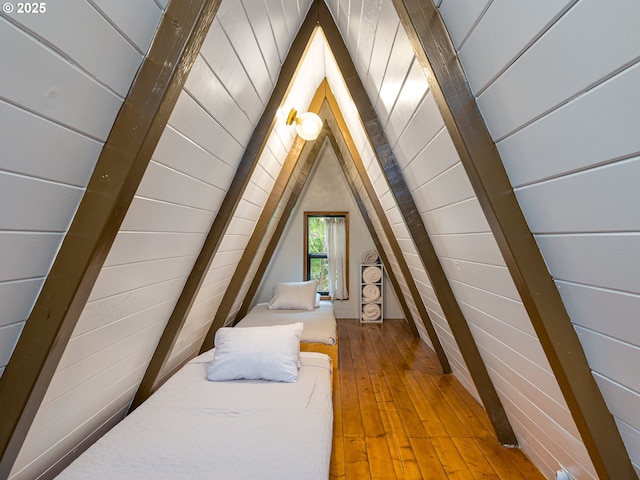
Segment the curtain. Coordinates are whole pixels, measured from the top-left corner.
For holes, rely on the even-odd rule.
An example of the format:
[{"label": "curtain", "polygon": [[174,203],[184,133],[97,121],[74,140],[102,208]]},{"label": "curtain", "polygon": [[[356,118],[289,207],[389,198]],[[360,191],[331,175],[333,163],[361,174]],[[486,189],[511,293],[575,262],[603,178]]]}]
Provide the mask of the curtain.
[{"label": "curtain", "polygon": [[346,283],[346,233],[345,218],[341,217],[328,217],[326,221],[327,228],[326,231],[327,238],[328,274],[329,293],[333,300],[339,300],[348,299],[348,291]]}]

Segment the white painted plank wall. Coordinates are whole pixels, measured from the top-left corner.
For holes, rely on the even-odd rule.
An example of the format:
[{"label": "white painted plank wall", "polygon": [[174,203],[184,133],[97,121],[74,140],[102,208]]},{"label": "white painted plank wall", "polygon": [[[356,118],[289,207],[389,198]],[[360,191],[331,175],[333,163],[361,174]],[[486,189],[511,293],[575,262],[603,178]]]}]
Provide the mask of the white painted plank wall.
[{"label": "white painted plank wall", "polygon": [[[569,415],[566,407],[558,409],[555,402],[565,405],[547,365],[545,370],[552,383],[547,390],[548,397],[534,396],[536,401],[522,401],[519,394],[510,388],[511,378],[526,377],[528,371],[536,371],[527,364],[543,365],[547,363],[535,337],[524,337],[514,334],[513,327],[532,330],[517,296],[515,302],[500,297],[501,292],[488,292],[484,283],[472,284],[473,278],[466,278],[459,262],[464,261],[492,271],[495,265],[504,266],[491,235],[482,232],[488,232],[488,227],[463,170],[431,96],[427,93],[421,106],[415,112],[409,127],[404,130],[403,123],[387,125],[391,140],[400,131],[399,141],[393,145],[399,161],[403,167],[407,181],[459,303],[476,339],[496,387],[507,404],[514,407],[506,409],[511,418],[518,418],[518,424],[529,428],[515,428],[525,452],[530,450],[525,442],[532,428],[532,419],[542,412],[541,421],[550,426],[546,430],[567,439],[569,459],[582,458],[586,455],[571,421],[568,427],[563,420]],[[493,335],[498,335],[510,347],[503,350],[503,357],[494,357],[487,354],[493,350],[485,346],[493,341]],[[557,466],[554,460],[537,461],[541,469],[553,472]],[[409,91],[414,91],[417,78],[410,70],[407,78]],[[535,389],[536,377],[532,375],[521,388]],[[508,360],[522,350],[526,353],[524,362]],[[512,283],[506,270],[502,267],[503,282]],[[442,334],[445,346],[454,340]],[[461,360],[454,358],[452,364],[453,371]],[[459,280],[451,281],[456,272]],[[452,274],[451,263],[456,267]],[[544,436],[541,444],[547,444]],[[524,416],[528,421],[519,420]]]},{"label": "white painted plank wall", "polygon": [[[278,224],[282,219],[283,209],[293,193],[292,186],[297,182],[302,164],[300,161],[292,173],[289,184],[286,187],[279,204],[271,218],[270,222],[257,250],[244,281],[239,290],[231,310],[225,322],[225,326],[232,324],[235,320],[250,287],[254,279],[261,262],[264,260],[267,246],[272,239]],[[249,299],[252,307],[256,303],[254,299]],[[259,288],[256,292],[256,298],[258,295]],[[303,158],[305,151],[300,158]]]},{"label": "white painted plank wall", "polygon": [[[323,62],[318,60],[323,55],[321,37],[315,37],[307,60],[301,67],[296,77],[296,83],[289,92],[270,136],[242,200],[243,208],[238,209],[222,242],[235,252],[234,265],[239,261],[243,251],[281,169],[294,138],[293,128],[285,125],[284,119],[289,109],[294,107],[303,112],[315,90],[324,77]],[[228,264],[224,264],[222,269],[215,271],[211,268],[204,283],[216,283],[217,289],[210,291],[208,295],[199,295],[197,302],[200,308],[190,316],[172,354],[171,366],[198,350],[210,323],[219,305],[234,272]],[[233,320],[257,267],[258,256],[243,286],[225,323],[229,323]],[[232,226],[240,222],[251,222],[251,228],[234,237]],[[221,245],[220,253],[225,252]]]},{"label": "white painted plank wall", "polygon": [[[411,312],[414,321],[422,338],[431,346],[431,343],[427,335],[422,321],[411,299],[411,294],[385,232],[372,202],[355,166],[351,161],[347,161],[347,172],[344,172],[350,177],[358,192],[368,216],[383,249],[383,253],[387,256],[388,261],[386,268],[392,270],[399,284],[401,293],[405,299]],[[396,305],[391,301],[385,301],[384,306],[384,319],[402,318],[404,314],[398,305],[396,311],[391,308]],[[342,138],[335,139],[345,160],[350,158],[350,153],[345,143]],[[388,279],[388,275],[385,275],[385,291],[388,292],[387,299],[395,294],[391,284]],[[337,133],[338,127],[332,120],[330,123],[332,129]],[[357,257],[352,263],[358,263]],[[367,152],[372,155],[371,149]]]},{"label": "white painted plank wall", "polygon": [[[225,322],[225,326],[232,324],[236,318],[239,310],[243,303],[259,267],[265,256],[267,247],[273,238],[274,233],[277,226],[282,219],[283,209],[293,193],[292,187],[298,180],[303,161],[299,161],[293,171],[289,181],[283,193],[282,197],[271,218],[260,244],[256,250],[254,257],[243,282],[238,292],[233,305],[229,313]],[[249,299],[252,307],[255,303],[254,299]],[[304,158],[305,151],[302,151],[301,160]]]},{"label": "white painted plank wall", "polygon": [[[356,45],[359,53],[353,60],[362,78],[366,79],[363,83],[372,90],[369,93],[372,98],[372,103],[377,103],[381,97],[389,104],[390,100],[389,91],[395,90],[394,83],[388,79],[386,84],[393,86],[383,91],[387,94],[382,97],[375,92],[382,91],[376,84],[366,77],[366,73],[373,69],[373,75],[380,77],[382,83],[387,63],[385,56],[389,54],[392,48],[385,44],[385,40],[392,43],[397,33],[398,25],[390,26],[384,23],[378,24],[379,16],[386,13],[382,11],[383,3],[377,2],[362,12],[362,25],[358,25],[353,21],[349,22],[350,32],[358,32],[358,37],[350,37],[351,41],[349,47],[353,51]],[[327,65],[328,77],[343,113],[352,129],[351,133],[354,137],[355,144],[361,146],[360,154],[366,167],[370,169],[374,163],[374,154],[366,139],[364,131],[360,126],[360,120],[347,93],[334,61],[330,62],[331,56],[327,55]],[[369,214],[373,221],[379,236],[382,240],[387,255],[391,260],[391,267],[396,275],[406,298],[410,300],[409,290],[398,267],[393,254],[372,205],[369,206]],[[408,304],[415,322],[422,337],[427,344],[431,344],[424,328],[423,322],[414,304],[409,300]],[[378,179],[381,173],[378,168],[371,181]],[[396,54],[402,57],[401,50],[406,53],[406,49],[397,49]],[[383,194],[380,198],[384,208],[390,207],[384,207],[386,197]]]},{"label": "white painted plank wall", "polygon": [[[357,113],[348,95],[335,65],[327,61],[328,78],[343,114],[351,128],[356,145],[360,145],[360,154],[369,173],[370,180],[374,185],[394,231],[413,276],[425,306],[438,333],[453,370],[469,390],[477,395],[469,374],[432,289],[428,278],[413,246],[407,229],[397,211],[397,205],[386,184],[382,180],[381,171],[363,130]],[[406,124],[413,112],[407,105],[413,97],[414,104],[416,94],[419,98],[427,89],[425,77],[420,78],[415,72],[409,76],[412,80],[404,91],[404,95],[395,87],[390,89],[401,99],[391,100],[387,98],[381,102],[385,73],[389,58],[394,49],[395,37],[402,38],[395,49],[395,55],[406,62],[403,70],[406,74],[408,66],[414,63],[411,49],[405,36],[398,35],[400,23],[392,4],[388,2],[382,2],[375,27],[361,30],[360,39],[375,36],[373,40],[362,42],[371,46],[371,51],[362,51],[354,61],[372,102],[378,105],[377,111],[382,110],[386,121],[390,118],[390,112],[385,110],[395,104],[401,105],[396,113],[391,113],[396,118],[404,118]],[[355,45],[346,44],[351,52],[356,50]],[[392,79],[397,82],[397,73],[393,72]],[[423,337],[429,344],[428,338],[423,330]],[[386,86],[395,83],[388,79]],[[414,316],[418,317],[418,311],[413,311]],[[396,123],[383,121],[381,114],[381,123]],[[393,68],[398,68],[401,63],[397,63]],[[423,132],[418,138],[424,138]],[[359,28],[354,24],[353,29]],[[417,325],[422,323],[419,319]]]},{"label": "white painted plank wall", "polygon": [[[17,478],[29,478],[49,467],[104,423],[117,421],[126,411],[222,200],[243,151],[273,86],[271,76],[267,74],[260,49],[275,45],[274,37],[240,42],[242,36],[248,34],[246,17],[236,4],[227,3],[236,9],[221,9],[176,106],[133,203],[65,354],[14,470]],[[104,5],[115,17],[131,19],[140,13],[140,5],[129,7],[137,10],[123,16],[121,3]],[[144,28],[132,29],[128,22],[122,29],[139,49],[145,48],[140,36]],[[238,225],[230,229],[231,235],[244,235],[253,227],[242,222],[243,213],[250,211],[240,209]],[[217,263],[228,264],[234,260],[225,253],[237,247],[224,247]],[[265,198],[265,190],[249,189],[255,200]],[[280,60],[271,56],[271,70],[279,71]],[[302,17],[296,8],[292,26]],[[77,406],[71,413],[67,405]],[[91,382],[93,388],[83,388]]]},{"label": "white painted plank wall", "polygon": [[[379,22],[371,56],[365,84],[393,147],[418,207],[462,309],[476,339],[495,385],[504,401],[509,417],[514,420],[516,431],[524,449],[545,473],[550,474],[557,469],[557,463],[585,465],[578,472],[591,476],[592,468],[572,422],[565,422],[568,412],[536,337],[531,334],[531,326],[517,295],[512,298],[502,296],[507,292],[514,295],[515,289],[450,139],[443,122],[402,30],[397,28],[398,19],[390,6],[390,10]],[[407,251],[409,242],[394,205],[387,200],[387,213],[403,246],[406,258],[420,280],[420,271],[425,282],[418,282],[454,371],[471,392],[475,391],[441,311],[437,305],[423,268],[414,252]],[[381,199],[389,189],[372,166],[369,171]],[[545,445],[554,436],[561,439],[559,448],[551,455],[544,449],[535,450],[538,445]],[[532,390],[531,398],[525,398],[510,387],[513,378],[520,378],[523,391]],[[480,281],[485,270],[499,280],[496,290]],[[474,26],[478,20],[468,16],[459,19],[461,32]],[[534,392],[538,380],[551,385],[543,395]],[[472,8],[463,9],[467,14],[475,9],[478,16],[488,7],[475,3]],[[497,345],[503,346],[500,357],[489,354]],[[472,265],[469,278],[461,268]],[[537,422],[546,426],[542,431],[533,425]],[[356,51],[356,46],[348,44],[350,51]]]},{"label": "white painted plank wall", "polygon": [[[0,13],[0,36],[3,47],[0,57],[4,69],[0,82],[0,142],[4,146],[0,166],[0,188],[11,201],[5,201],[0,208],[0,265],[0,298],[5,306],[0,322],[0,375],[9,360],[23,326],[79,202],[114,118],[143,56],[113,27],[113,21],[88,4],[66,5],[37,14]],[[155,29],[161,11],[154,4],[144,24],[138,27]],[[93,49],[104,50],[106,58],[99,64],[91,59],[89,53]],[[92,42],[77,42],[86,30],[101,32]],[[72,12],[78,17],[78,22],[68,22]],[[69,28],[56,28],[64,18]],[[84,108],[89,101],[94,107],[90,112]]]},{"label": "white painted plank wall", "polygon": [[[202,341],[217,310],[237,265],[240,260],[258,217],[264,205],[264,202],[255,203],[243,198],[243,202],[251,203],[252,208],[240,209],[233,218],[225,234],[213,263],[207,274],[205,282],[213,282],[216,288],[207,292],[214,295],[215,302],[212,297],[202,298],[198,295],[196,302],[183,328],[171,353],[169,364],[169,368],[188,358],[199,351]],[[254,184],[248,186],[247,191],[253,189],[257,191],[258,187]],[[252,212],[250,216],[243,215],[248,212]],[[203,309],[203,301],[208,307]]]},{"label": "white painted plank wall", "polygon": [[[640,266],[638,210],[640,195],[638,188],[640,141],[638,137],[640,98],[637,87],[640,77],[640,39],[635,20],[640,13],[638,2],[616,1],[605,3],[585,0],[558,2],[531,2],[522,5],[496,0],[467,32],[454,36],[469,82],[497,145],[519,201],[579,335],[595,377],[618,424],[636,471],[640,472],[640,387],[628,368],[640,359],[637,312],[640,308],[640,284],[637,273]],[[465,31],[458,21],[459,2],[444,1],[440,9],[450,31]],[[589,35],[595,28],[601,33],[596,36]]]},{"label": "white painted plank wall", "polygon": [[[39,414],[36,421],[40,418],[52,421],[51,436],[65,439],[60,448],[77,444],[99,427],[104,419],[125,411],[135,392],[203,241],[230,177],[229,165],[209,153],[201,146],[183,135],[193,133],[181,120],[187,116],[172,116],[116,239],[64,355],[41,410],[50,412],[46,417]],[[66,412],[55,409],[62,397],[82,407],[89,417],[75,416],[72,421]],[[38,436],[29,436],[20,458],[42,446]],[[184,100],[188,94],[183,92],[176,111],[201,109],[193,102]],[[147,299],[149,289],[161,289],[164,297],[153,297],[160,302],[149,306]],[[128,382],[119,381],[119,389],[111,385],[114,370],[119,372],[118,378],[127,376]],[[219,170],[214,185],[200,179],[212,176],[208,170],[212,168]],[[192,157],[176,157],[164,152],[165,146],[169,152],[193,153]],[[84,382],[90,381],[100,386],[93,390],[84,389]],[[62,453],[55,447],[46,454],[51,457]],[[125,297],[130,304],[126,312],[120,307]],[[93,302],[99,303],[100,308],[91,309]],[[190,170],[189,174],[177,170],[181,169]],[[126,374],[134,370],[138,375]],[[90,415],[91,411],[104,413]],[[64,374],[69,370],[76,374]]]},{"label": "white painted plank wall", "polygon": [[[168,371],[198,353],[205,336],[225,293],[237,265],[240,260],[294,138],[292,129],[281,118],[276,123],[235,213],[224,235],[215,257],[207,273],[200,291],[172,350],[166,367]],[[212,60],[210,64],[215,72],[219,70],[228,76],[227,65],[229,57],[237,57],[231,64],[236,77],[246,75],[261,107],[257,113],[261,114],[275,86],[281,64],[279,47],[285,54],[293,40],[291,35],[280,40],[280,47],[274,32],[274,23],[285,21],[288,31],[296,32],[309,7],[309,3],[280,11],[275,4],[265,4],[266,12],[258,5],[233,2],[226,2],[220,8],[213,27],[207,39],[201,53],[206,58],[221,58],[225,61]],[[303,107],[307,105],[315,89],[312,79],[317,78],[315,85],[319,84],[322,77],[310,61],[298,74],[308,80],[293,88],[287,101]],[[224,41],[231,45],[233,52],[220,53],[220,44]],[[219,105],[217,111],[225,115],[225,106]],[[246,146],[251,133],[251,129],[242,144]],[[262,15],[269,13],[269,25]],[[257,114],[252,120],[254,126],[259,119]],[[217,101],[215,95],[211,95],[211,101]],[[246,79],[239,83],[247,85]]]},{"label": "white painted plank wall", "polygon": [[[0,142],[4,147],[0,168],[0,187],[6,200],[0,208],[0,252],[2,268],[0,275],[0,297],[3,313],[0,322],[0,373],[7,363],[22,328],[83,194],[111,125],[150,44],[163,11],[155,2],[150,0],[133,5],[128,2],[75,2],[57,5],[47,4],[45,12],[37,14],[2,13],[0,20],[0,35],[4,46],[0,55],[4,70],[0,82]],[[68,410],[57,417],[48,406],[42,406],[46,414],[38,414],[31,436],[12,473],[15,478],[32,478],[46,469],[58,459],[58,451],[45,453],[52,446],[66,441],[57,424],[70,416],[68,398],[63,395],[57,399],[60,407]],[[70,364],[87,352],[102,348],[92,337],[80,349],[75,342],[62,362]],[[130,330],[122,330],[122,335],[134,334]]]},{"label": "white painted plank wall", "polygon": [[[332,56],[327,53],[325,63],[329,82],[347,122],[351,127],[351,131],[355,144],[361,146],[360,155],[366,167],[371,165],[374,157],[363,130],[360,125],[360,119],[348,94],[346,88]],[[367,9],[361,12],[361,16],[354,16],[354,20],[361,18],[364,26],[349,22],[350,32],[357,32],[358,36],[350,37],[358,46],[365,56],[366,60],[354,57],[354,62],[364,78],[364,74],[369,68],[368,58],[371,54],[375,36],[378,47],[384,49],[380,39],[386,36],[381,31],[377,31],[378,18],[382,5],[377,1],[375,5],[367,5]],[[386,239],[382,226],[376,217],[376,213],[371,204],[368,209],[378,235],[382,240],[387,256],[391,259],[395,258]],[[418,314],[413,305],[413,317],[424,338],[430,343]],[[402,279],[402,275],[396,264],[392,261],[391,267],[398,278]],[[400,280],[401,285],[403,285],[405,296],[409,293],[406,283]],[[376,93],[372,101],[377,101],[378,97]],[[337,13],[333,12],[335,19]]]}]

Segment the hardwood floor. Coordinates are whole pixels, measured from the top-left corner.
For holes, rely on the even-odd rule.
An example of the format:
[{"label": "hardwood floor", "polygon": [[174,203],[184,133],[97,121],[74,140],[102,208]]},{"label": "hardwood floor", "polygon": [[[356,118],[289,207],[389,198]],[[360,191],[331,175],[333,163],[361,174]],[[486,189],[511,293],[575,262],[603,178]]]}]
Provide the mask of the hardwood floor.
[{"label": "hardwood floor", "polygon": [[340,366],[334,379],[334,434],[330,478],[350,480],[428,479],[493,480],[541,480],[545,479],[520,450],[503,448],[497,441],[488,418],[483,409],[452,375],[443,375],[436,356],[422,341],[413,337],[404,321],[390,320],[382,324],[361,324],[356,320],[338,320]]}]

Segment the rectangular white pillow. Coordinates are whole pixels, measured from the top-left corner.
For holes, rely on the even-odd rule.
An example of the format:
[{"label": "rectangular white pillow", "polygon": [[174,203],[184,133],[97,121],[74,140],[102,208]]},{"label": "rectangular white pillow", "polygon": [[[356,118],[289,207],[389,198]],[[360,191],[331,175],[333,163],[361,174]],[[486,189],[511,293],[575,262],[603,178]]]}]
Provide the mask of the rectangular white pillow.
[{"label": "rectangular white pillow", "polygon": [[272,300],[269,302],[268,309],[275,310],[275,309],[286,310],[313,310],[315,307],[317,286],[318,282],[315,280],[302,282],[280,282],[275,284]]},{"label": "rectangular white pillow", "polygon": [[292,383],[297,382],[298,376],[300,349],[300,338],[303,328],[303,323],[299,322],[294,324],[259,327],[249,327],[243,328],[223,327],[216,332],[215,341],[214,358],[207,370],[207,379],[213,381],[223,381],[240,379],[267,380]]}]

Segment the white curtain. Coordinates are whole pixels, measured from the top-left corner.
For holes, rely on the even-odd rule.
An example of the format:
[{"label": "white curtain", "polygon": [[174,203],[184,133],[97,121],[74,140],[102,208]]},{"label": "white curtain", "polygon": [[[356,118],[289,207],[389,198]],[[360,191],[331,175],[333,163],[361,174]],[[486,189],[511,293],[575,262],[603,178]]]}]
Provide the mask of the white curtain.
[{"label": "white curtain", "polygon": [[346,283],[346,233],[345,218],[341,217],[328,217],[326,220],[327,227],[326,232],[327,237],[328,259],[328,275],[329,293],[333,300],[337,300],[348,299],[348,291]]}]

